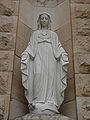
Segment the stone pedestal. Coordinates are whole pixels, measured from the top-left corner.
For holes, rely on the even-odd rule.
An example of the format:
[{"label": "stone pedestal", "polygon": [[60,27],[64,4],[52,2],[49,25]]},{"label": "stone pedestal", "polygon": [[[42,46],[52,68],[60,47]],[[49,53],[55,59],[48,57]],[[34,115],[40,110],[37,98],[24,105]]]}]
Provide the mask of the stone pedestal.
[{"label": "stone pedestal", "polygon": [[51,115],[43,114],[42,115],[38,114],[26,114],[25,116],[19,117],[13,120],[72,120],[72,119],[62,115],[58,114]]}]

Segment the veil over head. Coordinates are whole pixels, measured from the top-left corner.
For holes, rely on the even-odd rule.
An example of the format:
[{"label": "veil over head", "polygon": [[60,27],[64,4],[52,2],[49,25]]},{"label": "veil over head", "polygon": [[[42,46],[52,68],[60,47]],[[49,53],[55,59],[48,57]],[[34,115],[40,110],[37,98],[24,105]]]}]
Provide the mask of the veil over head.
[{"label": "veil over head", "polygon": [[41,26],[40,19],[43,14],[47,15],[49,19],[48,26],[48,30],[51,30],[51,19],[49,14],[45,12],[44,12],[40,14],[37,21],[37,29],[40,30],[41,28]]}]

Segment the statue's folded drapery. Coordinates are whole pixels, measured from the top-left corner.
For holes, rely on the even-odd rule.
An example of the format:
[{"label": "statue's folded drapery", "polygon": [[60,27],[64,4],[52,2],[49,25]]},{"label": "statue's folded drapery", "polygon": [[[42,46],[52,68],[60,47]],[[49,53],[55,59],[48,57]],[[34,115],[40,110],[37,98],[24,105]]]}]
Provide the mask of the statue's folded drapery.
[{"label": "statue's folded drapery", "polygon": [[32,35],[29,43],[27,48],[26,49],[22,54],[21,65],[22,79],[22,83],[25,89],[25,95],[29,103],[30,104],[39,102],[44,103],[46,102],[54,104],[59,108],[62,103],[64,99],[64,90],[66,89],[67,85],[66,77],[67,71],[68,60],[67,53],[66,53],[58,39],[58,37],[56,33],[52,31],[48,30],[48,34],[44,36],[40,33],[42,33],[41,30],[36,30]]}]

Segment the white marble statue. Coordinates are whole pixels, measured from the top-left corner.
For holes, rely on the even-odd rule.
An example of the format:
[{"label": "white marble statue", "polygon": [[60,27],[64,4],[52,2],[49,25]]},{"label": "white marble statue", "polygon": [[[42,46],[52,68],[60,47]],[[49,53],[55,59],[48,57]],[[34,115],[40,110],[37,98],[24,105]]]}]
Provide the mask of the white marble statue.
[{"label": "white marble statue", "polygon": [[37,22],[38,26],[38,30],[37,30],[34,32],[33,33],[26,49],[22,54],[21,61],[22,82],[22,83],[25,89],[25,95],[27,100],[28,100],[30,111],[32,113],[37,113],[41,114],[44,113],[48,114],[59,113],[58,110],[64,99],[64,90],[66,89],[67,85],[67,80],[66,82],[67,77],[66,74],[67,74],[68,58],[67,54],[63,48],[60,42],[56,33],[52,31],[51,30],[51,22],[50,15],[47,14],[47,13],[44,13],[40,14]]}]

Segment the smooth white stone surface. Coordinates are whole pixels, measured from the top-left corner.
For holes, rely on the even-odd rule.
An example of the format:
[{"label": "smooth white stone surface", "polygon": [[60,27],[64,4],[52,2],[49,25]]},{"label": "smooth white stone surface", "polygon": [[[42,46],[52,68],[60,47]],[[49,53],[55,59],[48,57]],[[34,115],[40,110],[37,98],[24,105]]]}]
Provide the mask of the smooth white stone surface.
[{"label": "smooth white stone surface", "polygon": [[[44,14],[43,17],[46,17],[46,20],[45,18],[38,22],[38,23],[40,30],[38,30],[34,32],[33,33],[26,49],[22,54],[21,65],[22,79],[22,83],[25,89],[25,95],[28,101],[30,110],[33,113],[43,113],[43,110],[46,114],[46,110],[50,111],[51,115],[53,113],[51,112],[58,113],[58,109],[62,103],[64,99],[64,90],[66,89],[67,85],[67,80],[66,82],[67,76],[66,77],[67,72],[68,58],[67,53],[66,53],[58,39],[58,37],[56,33],[50,30],[48,30],[49,27],[50,29],[50,21],[47,20],[51,18],[49,18],[48,15]],[[43,27],[48,28],[46,29],[41,29],[42,27],[45,28]],[[47,23],[49,24],[47,27]]]}]

